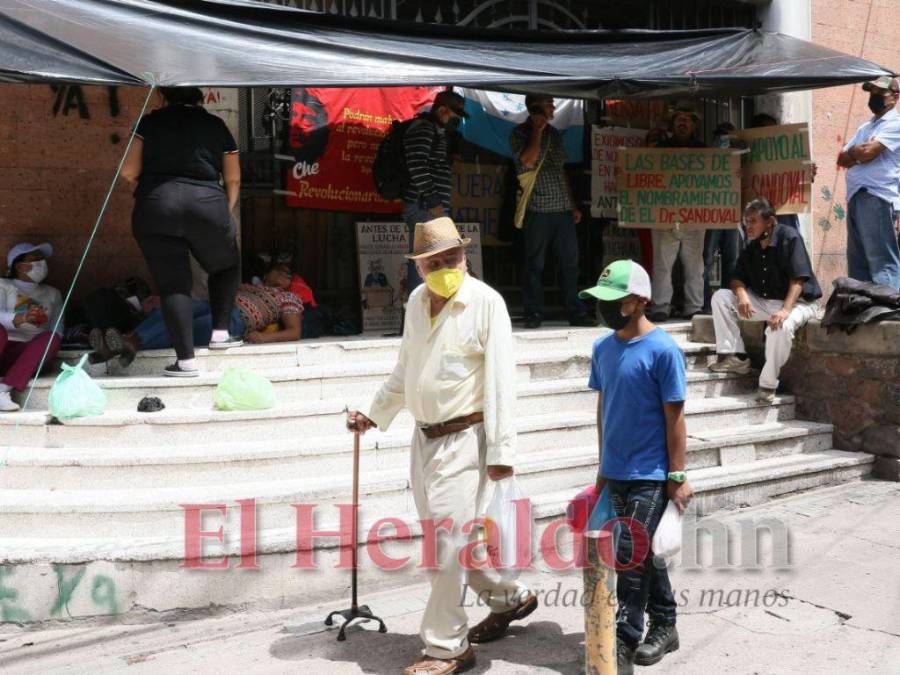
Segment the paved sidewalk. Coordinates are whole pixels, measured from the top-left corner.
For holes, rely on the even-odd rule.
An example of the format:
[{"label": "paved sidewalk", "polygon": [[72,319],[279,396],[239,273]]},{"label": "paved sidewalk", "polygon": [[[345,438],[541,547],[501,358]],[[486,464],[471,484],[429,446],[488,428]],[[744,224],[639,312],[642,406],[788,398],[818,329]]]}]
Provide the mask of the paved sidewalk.
[{"label": "paved sidewalk", "polygon": [[[900,648],[900,484],[866,481],[774,501],[766,506],[725,513],[716,520],[733,528],[741,520],[777,519],[789,526],[792,558],[789,568],[674,570],[672,577],[678,602],[681,649],[656,666],[635,670],[649,675],[843,673],[896,674]],[[247,611],[219,617],[164,623],[121,625],[84,624],[37,631],[0,628],[0,673],[37,673],[277,673],[337,675],[364,673],[395,673],[417,657],[420,646],[417,630],[428,589],[423,583],[398,593],[369,595],[360,599],[386,620],[390,632],[381,635],[368,626],[349,630],[346,643],[335,642],[336,632],[321,625],[328,611],[349,604],[343,599],[328,605],[273,612]],[[542,592],[542,606],[523,625],[515,624],[507,639],[477,648],[478,666],[471,672],[507,675],[522,673],[576,675],[582,671],[583,617],[578,602],[581,585],[580,573],[535,572],[525,578]],[[468,611],[475,622],[486,610],[475,606]],[[763,535],[762,558],[770,556]]]}]

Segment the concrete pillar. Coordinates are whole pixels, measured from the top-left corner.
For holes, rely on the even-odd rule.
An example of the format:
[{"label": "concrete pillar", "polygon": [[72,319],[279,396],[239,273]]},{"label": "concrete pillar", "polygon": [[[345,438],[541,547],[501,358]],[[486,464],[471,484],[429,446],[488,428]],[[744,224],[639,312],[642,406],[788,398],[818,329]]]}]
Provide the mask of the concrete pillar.
[{"label": "concrete pillar", "polygon": [[[758,16],[762,24],[762,29],[787,35],[809,41],[812,33],[811,0],[773,0],[770,4],[759,8]],[[807,91],[773,94],[756,97],[756,107],[758,111],[769,113],[784,124],[805,122],[812,123],[812,93]],[[812,214],[800,214],[801,231],[811,257],[814,251],[814,240],[812,228]],[[810,149],[813,156],[812,137],[812,130],[810,127]]]}]

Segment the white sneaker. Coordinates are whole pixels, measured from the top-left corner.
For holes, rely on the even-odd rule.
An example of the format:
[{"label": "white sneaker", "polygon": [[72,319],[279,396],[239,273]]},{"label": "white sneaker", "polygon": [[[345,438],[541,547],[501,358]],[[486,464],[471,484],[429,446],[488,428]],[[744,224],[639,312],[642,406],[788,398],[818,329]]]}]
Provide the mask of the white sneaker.
[{"label": "white sneaker", "polygon": [[718,373],[733,373],[747,375],[750,371],[751,365],[749,359],[742,359],[732,353],[727,355],[720,355],[718,359],[715,363],[709,365],[709,370]]},{"label": "white sneaker", "polygon": [[0,412],[12,412],[20,410],[20,406],[12,400],[10,392],[6,391],[0,391]]}]

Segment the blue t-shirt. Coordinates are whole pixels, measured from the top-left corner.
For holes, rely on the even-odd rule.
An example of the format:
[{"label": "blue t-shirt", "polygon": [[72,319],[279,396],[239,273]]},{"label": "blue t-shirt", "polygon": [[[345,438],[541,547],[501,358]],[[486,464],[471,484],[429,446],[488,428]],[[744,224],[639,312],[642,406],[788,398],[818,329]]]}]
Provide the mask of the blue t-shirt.
[{"label": "blue t-shirt", "polygon": [[664,403],[684,401],[686,397],[686,378],[683,352],[667,332],[658,327],[646,335],[629,340],[621,340],[614,331],[594,342],[589,387],[603,393],[602,410],[602,438],[603,442],[601,476],[617,480],[666,480],[668,472],[668,457]]}]

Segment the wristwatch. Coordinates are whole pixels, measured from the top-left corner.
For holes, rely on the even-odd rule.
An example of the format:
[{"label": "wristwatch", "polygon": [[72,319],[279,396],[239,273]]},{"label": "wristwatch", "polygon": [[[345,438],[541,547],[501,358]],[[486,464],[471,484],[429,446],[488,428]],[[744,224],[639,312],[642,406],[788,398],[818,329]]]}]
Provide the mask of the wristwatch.
[{"label": "wristwatch", "polygon": [[674,471],[668,473],[668,480],[678,483],[684,483],[687,478],[685,471]]}]

